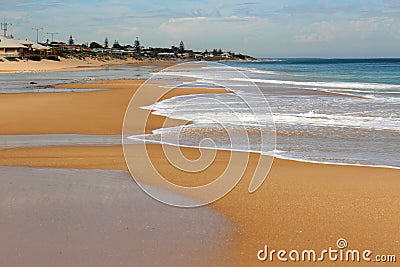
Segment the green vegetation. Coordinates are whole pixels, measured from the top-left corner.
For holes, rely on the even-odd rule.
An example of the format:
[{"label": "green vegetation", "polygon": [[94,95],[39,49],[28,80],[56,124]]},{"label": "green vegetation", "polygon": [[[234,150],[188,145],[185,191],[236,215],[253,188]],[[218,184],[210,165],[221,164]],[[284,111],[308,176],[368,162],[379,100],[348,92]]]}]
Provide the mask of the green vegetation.
[{"label": "green vegetation", "polygon": [[180,41],[179,46],[171,46],[171,48],[155,47],[157,48],[151,47],[145,48],[140,42],[138,37],[133,41],[133,45],[122,45],[116,39],[110,48],[108,37],[105,37],[104,46],[94,40],[89,44],[76,45],[72,35],[71,35],[66,43],[58,42],[52,42],[50,45],[57,55],[64,58],[75,58],[82,59],[91,58],[105,61],[113,59],[121,59],[134,58],[140,60],[151,59],[162,60],[176,60],[197,61],[201,60],[212,61],[247,60],[254,60],[255,58],[246,55],[223,51],[221,48],[211,50],[211,52],[207,50],[203,51],[195,51],[187,49],[183,41]]},{"label": "green vegetation", "polygon": [[29,60],[36,61],[41,61],[42,57],[39,55],[29,55],[28,58]]}]

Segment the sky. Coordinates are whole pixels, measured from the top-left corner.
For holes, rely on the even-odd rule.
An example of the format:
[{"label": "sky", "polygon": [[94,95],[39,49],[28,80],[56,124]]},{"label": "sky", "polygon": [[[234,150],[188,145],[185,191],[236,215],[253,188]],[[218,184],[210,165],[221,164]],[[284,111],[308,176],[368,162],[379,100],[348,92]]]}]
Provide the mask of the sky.
[{"label": "sky", "polygon": [[249,0],[245,1],[229,0],[161,0],[132,1],[116,0],[90,0],[82,1],[32,0],[0,0],[0,15],[10,22],[9,31],[15,38],[36,40],[36,32],[31,28],[43,28],[39,33],[39,40],[44,41],[51,38],[50,32],[58,32],[53,36],[55,40],[66,42],[71,34],[77,43],[88,43],[96,41],[102,44],[106,36],[111,44],[116,40],[121,44],[132,44],[137,35],[143,46],[162,47],[178,46],[182,39],[186,48],[200,50],[218,48],[228,51],[247,54],[258,57],[400,57],[400,0],[320,0],[316,1],[306,0]]}]

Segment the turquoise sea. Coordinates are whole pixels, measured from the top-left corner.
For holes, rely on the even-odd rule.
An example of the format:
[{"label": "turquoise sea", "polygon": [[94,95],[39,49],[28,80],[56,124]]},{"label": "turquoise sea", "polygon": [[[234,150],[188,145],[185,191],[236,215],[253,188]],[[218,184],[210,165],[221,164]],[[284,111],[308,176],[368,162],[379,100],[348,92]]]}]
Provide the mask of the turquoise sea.
[{"label": "turquoise sea", "polygon": [[[279,157],[315,162],[400,167],[400,59],[265,59],[254,62],[234,62],[215,65],[203,66],[201,70],[189,69],[181,73],[172,73],[172,76],[181,76],[194,79],[198,86],[216,84],[234,91],[234,94],[216,94],[178,97],[164,101],[152,107],[156,113],[186,120],[194,120],[196,124],[182,128],[171,128],[158,131],[148,139],[156,141],[162,137],[164,143],[174,143],[175,136],[180,135],[179,145],[198,146],[204,138],[214,141],[210,147],[217,147],[225,149],[259,151],[263,152],[261,139],[252,136],[254,129],[248,129],[250,145],[245,144],[248,140],[244,139],[243,144],[232,145],[227,138],[221,138],[221,129],[218,129],[218,123],[225,123],[238,128],[239,125],[253,125],[254,119],[252,112],[260,114],[258,125],[269,124],[269,116],[263,117],[266,99],[270,108],[276,129],[276,146],[274,154]],[[256,83],[262,95],[251,92],[249,83]],[[247,106],[251,106],[252,110],[247,109],[240,98],[246,96]],[[231,74],[238,71],[243,75],[239,77]]]}]

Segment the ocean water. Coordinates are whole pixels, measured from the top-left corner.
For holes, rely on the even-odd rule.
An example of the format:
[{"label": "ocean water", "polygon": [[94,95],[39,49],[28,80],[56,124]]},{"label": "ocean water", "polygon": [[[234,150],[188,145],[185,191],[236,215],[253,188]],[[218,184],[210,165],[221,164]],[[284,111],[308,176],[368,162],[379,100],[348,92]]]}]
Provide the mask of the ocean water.
[{"label": "ocean water", "polygon": [[[153,109],[154,113],[195,122],[191,125],[160,129],[145,137],[146,141],[196,147],[200,146],[236,150],[254,151],[266,154],[274,153],[277,157],[316,162],[381,166],[400,167],[400,59],[275,59],[255,62],[237,62],[226,65],[204,64],[198,68],[184,67],[169,69],[158,78],[171,87],[219,87],[226,88],[235,92],[230,94],[214,94],[181,96],[166,100],[144,108]],[[187,82],[176,82],[178,77],[184,77]],[[276,147],[272,136],[276,131]],[[240,138],[243,133],[247,137]]]},{"label": "ocean water", "polygon": [[[381,166],[400,167],[400,59],[268,59],[255,62],[233,62],[224,64],[202,63],[193,68],[192,64],[176,66],[153,76],[150,67],[114,66],[96,70],[89,70],[76,72],[0,74],[0,93],[53,92],[63,90],[49,88],[55,83],[88,82],[100,79],[114,79],[151,78],[149,83],[164,84],[170,87],[213,87],[230,89],[232,94],[220,94],[191,95],[172,98],[144,108],[153,109],[156,114],[196,122],[183,127],[174,127],[159,129],[150,135],[131,137],[130,142],[162,143],[194,147],[198,146],[232,150],[253,151],[265,154],[273,154],[278,157],[317,162]],[[110,141],[89,137],[77,137],[70,143],[101,143]],[[62,136],[60,141],[58,137],[45,141],[51,144],[66,143]],[[12,145],[9,141],[7,146],[19,146],[19,140],[14,140]],[[34,143],[43,144],[43,140],[39,138]]]}]

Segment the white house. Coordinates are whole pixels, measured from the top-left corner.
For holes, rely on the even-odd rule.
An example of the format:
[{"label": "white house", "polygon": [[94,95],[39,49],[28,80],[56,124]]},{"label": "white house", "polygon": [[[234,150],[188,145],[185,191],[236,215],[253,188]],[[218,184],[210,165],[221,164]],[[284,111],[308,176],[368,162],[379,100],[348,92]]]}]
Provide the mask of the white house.
[{"label": "white house", "polygon": [[33,42],[29,40],[15,40],[18,42],[23,45],[30,51],[41,53],[47,51],[51,49],[50,47],[44,46],[40,44]]},{"label": "white house", "polygon": [[161,52],[157,54],[158,56],[165,57],[174,57],[175,55],[175,53],[169,52]]},{"label": "white house", "polygon": [[3,57],[18,57],[22,55],[23,53],[23,49],[26,48],[26,47],[19,42],[15,40],[4,36],[0,36],[0,56]]},{"label": "white house", "polygon": [[221,56],[224,58],[232,58],[232,56],[230,52],[223,52],[223,54]]}]

